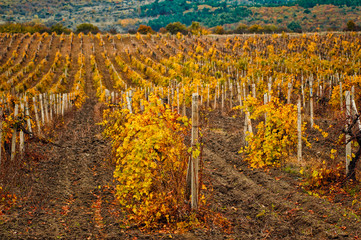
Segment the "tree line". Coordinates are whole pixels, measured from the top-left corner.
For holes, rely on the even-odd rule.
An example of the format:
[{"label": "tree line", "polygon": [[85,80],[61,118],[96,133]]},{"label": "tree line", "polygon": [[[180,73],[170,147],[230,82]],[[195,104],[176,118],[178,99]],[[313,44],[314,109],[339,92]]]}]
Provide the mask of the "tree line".
[{"label": "tree line", "polygon": [[[48,27],[42,24],[30,23],[17,23],[7,22],[9,23],[0,24],[0,32],[3,33],[30,33],[32,34],[37,32],[42,33],[46,32],[49,33],[55,32],[58,34],[69,34],[74,31],[70,29],[65,27],[60,23],[56,23],[50,27]],[[90,32],[94,34],[100,32],[99,28],[96,26],[92,24],[88,23],[85,23],[78,25],[75,31],[73,32],[78,33],[82,32],[86,34]]]},{"label": "tree line", "polygon": [[[131,29],[127,32],[131,34],[141,33],[139,34],[153,34],[157,32],[164,34],[168,33],[172,34],[176,34],[179,32],[183,34],[201,35],[214,34],[222,35],[223,34],[232,34],[255,33],[272,33],[293,32],[302,33],[302,26],[297,22],[293,21],[285,27],[278,27],[272,24],[268,25],[262,25],[256,24],[252,25],[240,24],[234,29],[226,29],[220,25],[210,28],[208,28],[201,23],[193,21],[188,27],[184,24],[178,21],[167,23],[166,27],[160,27],[157,31],[150,25],[141,24],[137,29]],[[42,33],[46,32],[50,33],[54,32],[58,34],[69,34],[72,32],[79,33],[81,32],[85,34],[91,33],[95,34],[101,32],[97,26],[89,23],[83,23],[77,26],[75,31],[65,27],[61,23],[57,23],[49,27],[41,24],[29,23],[7,23],[3,24],[0,24],[0,33],[30,33],[32,34],[37,32]],[[342,30],[347,31],[361,31],[361,26],[357,25],[354,21],[351,20],[347,22],[346,27]],[[108,31],[104,31],[113,34],[117,33],[116,30],[110,30]]]},{"label": "tree line", "polygon": [[307,8],[312,8],[317,5],[324,5],[329,4],[337,6],[361,6],[361,0],[297,0],[293,3],[297,4],[302,7]]}]

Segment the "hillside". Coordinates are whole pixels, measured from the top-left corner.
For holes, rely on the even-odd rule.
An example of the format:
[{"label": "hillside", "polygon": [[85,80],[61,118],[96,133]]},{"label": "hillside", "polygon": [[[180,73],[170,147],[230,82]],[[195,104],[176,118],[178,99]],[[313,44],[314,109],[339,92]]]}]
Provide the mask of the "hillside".
[{"label": "hillside", "polygon": [[273,25],[278,28],[288,30],[316,31],[337,30],[343,30],[348,20],[353,20],[356,24],[361,25],[361,1],[353,0],[336,1],[330,0],[316,0],[312,1],[296,0],[256,0],[220,1],[214,0],[190,1],[184,0],[162,1],[149,0],[145,1],[137,0],[115,1],[74,0],[50,1],[35,0],[29,1],[18,0],[12,1],[0,0],[0,22],[29,22],[42,23],[49,27],[59,22],[66,27],[75,30],[77,25],[84,23],[91,23],[97,26],[102,30],[108,30],[113,29],[121,33],[127,32],[131,29],[135,29],[141,24],[149,25],[156,31],[170,23],[178,21],[188,26],[194,21],[200,22],[204,27],[211,28],[217,26],[225,26],[229,29],[234,29],[241,23],[250,26],[256,24],[263,25]]},{"label": "hillside", "polygon": [[137,5],[149,3],[148,1],[126,0],[128,1],[71,1],[67,0],[63,1],[44,1],[40,0],[24,1],[20,0],[12,1],[6,1],[0,0],[0,13],[2,16],[0,20],[4,22],[8,21],[17,22],[31,22],[42,23],[48,26],[50,26],[58,22],[62,23],[66,27],[73,29],[79,24],[87,22],[92,23],[98,26],[103,30],[107,30],[117,24],[118,21],[125,18],[132,18],[136,17]]},{"label": "hillside", "polygon": [[361,7],[339,7],[332,5],[318,5],[314,7],[306,9],[302,7],[296,6],[268,7],[252,7],[250,10],[252,11],[252,15],[245,19],[240,20],[240,23],[251,25],[258,24],[263,25],[272,24],[278,27],[289,27],[292,22],[297,23],[297,25],[301,27],[303,32],[312,31],[328,31],[330,30],[339,31],[345,28],[347,21],[352,20],[359,25],[361,24]]}]

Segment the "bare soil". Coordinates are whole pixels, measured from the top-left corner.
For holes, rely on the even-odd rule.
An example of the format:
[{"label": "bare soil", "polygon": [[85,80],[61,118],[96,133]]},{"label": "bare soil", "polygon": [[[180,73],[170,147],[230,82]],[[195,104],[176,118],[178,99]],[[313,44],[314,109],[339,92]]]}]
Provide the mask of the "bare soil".
[{"label": "bare soil", "polygon": [[[119,220],[122,216],[121,209],[114,198],[113,164],[106,160],[110,152],[110,144],[101,137],[102,127],[96,124],[101,120],[102,106],[91,96],[80,110],[69,113],[64,117],[64,123],[52,126],[56,131],[47,135],[53,139],[52,143],[33,141],[28,144],[27,153],[23,161],[19,161],[20,166],[13,176],[6,177],[5,186],[19,197],[16,207],[4,212],[0,217],[0,235],[2,239],[54,239],[58,238],[73,239],[165,239],[170,238],[170,234],[143,234],[136,229],[126,230]],[[361,227],[358,217],[339,204],[334,204],[322,199],[308,195],[298,188],[298,176],[276,170],[268,172],[251,169],[243,161],[238,152],[243,143],[242,124],[239,120],[215,111],[209,114],[209,122],[204,128],[204,153],[203,158],[205,167],[204,174],[205,184],[214,190],[206,193],[213,210],[221,213],[230,220],[234,233],[226,234],[216,228],[210,231],[196,230],[183,234],[171,236],[177,239],[348,239],[356,239],[360,235]]]},{"label": "bare soil", "polygon": [[[238,152],[244,143],[243,124],[239,119],[231,117],[233,113],[222,114],[217,110],[207,114],[208,121],[202,127],[204,148],[202,160],[204,164],[203,178],[208,190],[205,194],[212,210],[222,213],[231,223],[234,232],[227,234],[216,228],[209,230],[195,229],[187,233],[179,234],[167,234],[161,233],[145,234],[136,229],[128,229],[120,222],[124,216],[114,196],[115,184],[113,177],[114,166],[108,159],[110,155],[110,142],[102,137],[102,127],[96,123],[101,122],[104,106],[96,101],[89,59],[92,41],[88,38],[84,38],[86,92],[89,97],[80,110],[73,110],[43,129],[46,140],[32,139],[26,144],[26,153],[23,159],[18,158],[14,163],[9,160],[2,162],[0,173],[1,185],[5,190],[18,196],[15,207],[8,209],[0,209],[0,239],[171,239],[358,239],[361,235],[360,216],[350,209],[352,198],[347,205],[328,201],[322,198],[311,196],[300,187],[300,177],[296,171],[285,171],[274,169],[268,171],[249,168]],[[78,56],[81,51],[78,37],[74,37],[74,46],[71,50],[72,66],[69,79],[72,79],[78,69]],[[130,39],[124,37],[123,41],[115,40],[119,49],[126,43],[130,44]],[[102,57],[99,53],[99,42],[95,40],[97,52],[96,57],[98,62],[103,62]],[[172,53],[172,49],[161,47],[162,51],[159,56],[164,57],[167,52]],[[102,65],[101,70],[109,81],[106,67]],[[322,152],[325,148],[316,144],[316,151]],[[149,46],[155,49],[156,45],[150,42]],[[129,49],[135,53],[134,46]],[[55,57],[55,50],[50,58]],[[174,41],[174,46],[180,41]],[[185,48],[191,48],[185,43]],[[70,81],[68,88],[73,85]],[[113,85],[108,81],[107,86]]]}]

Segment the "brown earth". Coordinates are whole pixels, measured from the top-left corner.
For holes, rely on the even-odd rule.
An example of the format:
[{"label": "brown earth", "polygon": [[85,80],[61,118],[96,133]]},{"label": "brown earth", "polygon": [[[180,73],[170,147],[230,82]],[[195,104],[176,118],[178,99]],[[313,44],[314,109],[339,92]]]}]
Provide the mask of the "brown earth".
[{"label": "brown earth", "polygon": [[[11,163],[7,160],[2,163],[0,171],[1,187],[19,197],[15,206],[9,210],[0,208],[0,239],[167,239],[171,238],[169,234],[145,234],[135,229],[127,230],[120,220],[123,216],[114,196],[113,165],[107,160],[110,152],[110,143],[101,137],[102,127],[95,123],[100,123],[103,106],[96,102],[89,57],[91,53],[92,40],[84,37],[86,92],[89,97],[81,109],[72,111],[43,129],[47,140],[33,139],[28,143],[25,158]],[[279,170],[266,171],[249,168],[238,152],[244,143],[243,134],[243,122],[230,116],[234,113],[222,114],[217,110],[209,113],[206,117],[210,120],[203,127],[203,138],[204,148],[203,157],[205,169],[203,178],[209,190],[205,193],[212,210],[222,213],[231,222],[233,229],[232,234],[226,234],[216,227],[208,231],[197,229],[184,234],[172,235],[176,239],[352,239],[357,239],[361,234],[360,217],[347,207],[316,197],[308,195],[299,185],[300,176],[293,170],[289,173]],[[68,79],[72,79],[79,67],[78,56],[81,51],[78,37],[74,37],[74,45],[71,50],[72,66]],[[99,53],[102,49],[95,39],[97,52],[96,57],[98,62],[104,62],[103,58]],[[121,40],[115,40],[119,49],[126,43],[131,42],[127,37]],[[159,58],[163,58],[171,50],[161,46],[162,52]],[[106,66],[101,66],[102,74],[108,78]],[[316,146],[315,151],[322,151],[322,146]],[[156,45],[150,41],[149,46],[155,49]],[[51,60],[55,55],[55,51],[51,52]],[[135,52],[135,47],[130,47],[131,52]],[[180,42],[176,39],[172,47]],[[185,49],[191,46],[184,44]],[[68,44],[64,48],[67,53]],[[115,66],[114,58],[110,56]],[[68,88],[73,85],[70,81]],[[43,49],[47,46],[44,42]]]},{"label": "brown earth", "polygon": [[[105,160],[109,155],[110,149],[109,143],[101,137],[101,126],[95,124],[101,120],[102,106],[91,96],[79,111],[73,111],[65,116],[64,124],[58,121],[59,126],[51,126],[58,129],[47,136],[53,139],[53,143],[41,143],[34,141],[29,143],[25,159],[21,163],[20,170],[5,178],[6,187],[20,197],[16,207],[0,215],[0,235],[2,239],[54,239],[58,238],[73,239],[168,239],[170,235],[158,234],[144,234],[136,230],[126,231],[119,220],[121,216],[121,207],[117,205],[115,200],[112,174],[114,166]],[[204,145],[205,181],[208,186],[212,186],[213,191],[206,194],[211,200],[212,209],[221,213],[230,220],[233,227],[233,234],[224,234],[218,228],[210,231],[196,230],[184,234],[171,236],[178,239],[355,239],[360,235],[361,227],[358,217],[345,208],[322,199],[310,196],[298,189],[297,176],[276,170],[267,173],[261,170],[252,170],[243,162],[238,152],[243,142],[242,122],[216,111],[209,114],[209,122],[204,128]]]}]

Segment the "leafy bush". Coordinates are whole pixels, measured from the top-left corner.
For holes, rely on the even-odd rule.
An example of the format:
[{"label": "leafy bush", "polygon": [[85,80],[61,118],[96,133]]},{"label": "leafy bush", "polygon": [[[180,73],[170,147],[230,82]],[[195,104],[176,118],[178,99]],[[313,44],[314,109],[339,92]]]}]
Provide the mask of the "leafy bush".
[{"label": "leafy bush", "polygon": [[169,23],[166,27],[166,29],[169,33],[173,34],[177,34],[179,32],[185,34],[187,33],[187,29],[185,25],[180,23],[181,22],[177,22],[173,23]]},{"label": "leafy bush", "polygon": [[32,33],[32,34],[37,32],[42,33],[46,32],[50,32],[49,28],[48,28],[45,26],[40,24],[28,23],[6,23],[0,25],[0,32],[13,33]]},{"label": "leafy bush", "polygon": [[55,32],[60,35],[60,34],[64,33],[66,34],[70,34],[71,30],[63,26],[61,23],[57,23],[57,24],[52,25],[50,29],[50,32]]},{"label": "leafy bush", "polygon": [[272,101],[267,104],[263,105],[258,104],[254,98],[249,98],[246,102],[245,106],[251,114],[251,119],[255,119],[267,113],[267,120],[265,124],[264,120],[257,125],[257,132],[254,134],[250,134],[245,138],[249,144],[240,151],[246,153],[245,160],[249,162],[252,167],[279,166],[281,165],[283,160],[292,152],[296,151],[297,141],[297,106],[290,104],[284,104],[280,103],[278,98],[273,98]]},{"label": "leafy bush", "polygon": [[149,26],[144,25],[140,25],[137,31],[138,32],[141,34],[145,34],[143,35],[149,34],[147,33],[153,34],[155,33],[153,29]]},{"label": "leafy bush", "polygon": [[85,23],[78,25],[76,29],[76,33],[80,33],[81,32],[85,34],[88,34],[90,32],[94,34],[98,33],[99,32],[100,32],[98,27],[92,24],[88,23]]},{"label": "leafy bush", "polygon": [[188,219],[185,201],[185,184],[187,165],[189,157],[185,143],[185,138],[190,129],[190,123],[187,117],[183,117],[162,104],[160,100],[151,95],[150,102],[144,102],[144,111],[132,114],[126,109],[109,112],[104,123],[106,127],[105,135],[112,138],[113,152],[115,157],[116,167],[114,175],[118,182],[117,189],[117,197],[128,216],[128,223],[143,225],[147,228],[152,228],[162,226],[167,223],[178,223]]}]

